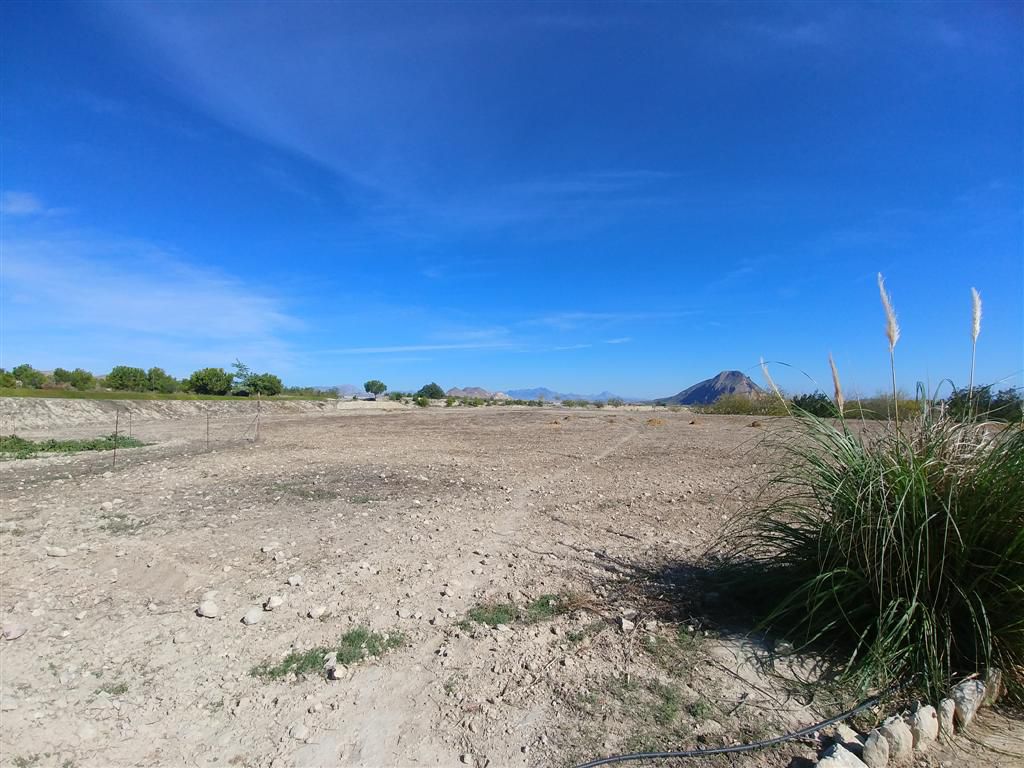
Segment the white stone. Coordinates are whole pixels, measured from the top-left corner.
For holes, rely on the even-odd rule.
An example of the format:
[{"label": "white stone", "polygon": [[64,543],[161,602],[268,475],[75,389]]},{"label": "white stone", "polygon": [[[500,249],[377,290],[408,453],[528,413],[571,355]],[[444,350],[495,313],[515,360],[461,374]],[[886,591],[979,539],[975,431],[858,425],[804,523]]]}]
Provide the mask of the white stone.
[{"label": "white stone", "polygon": [[289,576],[287,582],[290,586],[295,587],[303,585],[303,579],[301,575],[295,574],[296,575]]},{"label": "white stone", "polygon": [[320,619],[326,612],[326,607],[322,606],[316,606],[309,609],[307,614],[309,618],[314,619]]},{"label": "white stone", "polygon": [[912,735],[914,748],[919,751],[924,751],[938,737],[939,725],[938,715],[934,707],[927,705],[921,707],[908,718],[908,722]]},{"label": "white stone", "polygon": [[303,723],[295,723],[289,730],[289,735],[296,740],[305,741],[309,736],[309,728]]},{"label": "white stone", "polygon": [[982,706],[990,706],[996,703],[1002,694],[1002,671],[996,668],[991,668],[986,671],[984,682],[985,688],[985,694],[982,701]]},{"label": "white stone", "polygon": [[632,631],[635,627],[634,622],[624,617],[620,618],[620,626],[623,632],[628,632]]},{"label": "white stone", "polygon": [[862,753],[864,742],[861,736],[854,730],[844,723],[839,723],[835,727],[830,735],[832,741],[836,744],[840,744],[846,749],[859,757]]},{"label": "white stone", "polygon": [[54,557],[66,557],[68,554],[67,550],[61,547],[53,546],[49,546],[45,549],[47,556]]},{"label": "white stone", "polygon": [[913,737],[909,727],[901,718],[894,716],[885,720],[879,730],[881,734],[889,744],[889,759],[896,764],[901,764],[911,759],[913,750]]},{"label": "white stone", "polygon": [[16,623],[3,624],[2,633],[4,640],[14,640],[19,638],[27,632],[27,628],[25,625]]},{"label": "white stone", "polygon": [[203,600],[199,605],[196,612],[199,617],[214,618],[219,615],[219,606],[211,600]]},{"label": "white stone", "polygon": [[862,760],[868,768],[887,768],[889,761],[889,747],[888,742],[878,729],[874,729],[867,737],[862,753]]},{"label": "white stone", "polygon": [[954,734],[955,708],[955,702],[949,698],[945,698],[940,703],[938,709],[939,732],[941,736],[947,739],[951,738]]},{"label": "white stone", "polygon": [[961,727],[966,727],[972,720],[980,707],[985,695],[985,688],[983,682],[976,680],[967,680],[954,687],[952,693],[952,697],[955,704],[955,711],[956,719]]},{"label": "white stone", "polygon": [[263,611],[257,607],[250,607],[241,619],[242,623],[248,625],[252,625],[261,621]]},{"label": "white stone", "polygon": [[837,743],[828,748],[823,754],[821,760],[817,763],[818,768],[865,768],[865,763],[841,744]]},{"label": "white stone", "polygon": [[277,595],[272,595],[264,602],[264,610],[271,611],[281,606],[284,602],[283,598]]}]

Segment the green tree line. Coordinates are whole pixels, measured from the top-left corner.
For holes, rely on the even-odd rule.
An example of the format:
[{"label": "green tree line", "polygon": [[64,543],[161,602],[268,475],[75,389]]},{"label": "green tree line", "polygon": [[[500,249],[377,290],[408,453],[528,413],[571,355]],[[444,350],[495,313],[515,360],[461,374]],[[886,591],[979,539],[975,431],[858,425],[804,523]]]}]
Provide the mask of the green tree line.
[{"label": "green tree line", "polygon": [[71,370],[56,368],[48,374],[26,363],[17,366],[9,371],[0,367],[0,388],[20,387],[38,389],[72,389],[80,391],[106,390],[171,394],[178,392],[211,395],[225,395],[248,396],[255,395],[274,396],[288,391],[276,374],[252,372],[241,360],[232,364],[233,373],[222,368],[210,367],[197,370],[187,377],[178,380],[160,367],[143,368],[124,365],[115,366],[106,375],[98,376],[82,368]]}]

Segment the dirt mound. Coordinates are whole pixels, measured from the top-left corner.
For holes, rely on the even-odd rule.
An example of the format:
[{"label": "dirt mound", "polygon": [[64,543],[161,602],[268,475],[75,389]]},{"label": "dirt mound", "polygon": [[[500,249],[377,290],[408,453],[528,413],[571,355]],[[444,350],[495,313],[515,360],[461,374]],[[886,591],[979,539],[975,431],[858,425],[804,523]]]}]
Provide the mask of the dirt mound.
[{"label": "dirt mound", "polygon": [[[0,398],[0,434],[20,434],[33,431],[58,429],[62,427],[80,427],[93,426],[114,429],[115,413],[120,412],[120,419],[126,419],[129,411],[134,421],[156,421],[206,418],[219,419],[255,415],[258,406],[256,400],[103,400],[60,398]],[[311,401],[305,400],[264,400],[259,405],[262,413],[270,416],[330,413],[340,409],[367,407],[382,409],[404,406],[388,402],[368,404],[345,402],[334,400]]]}]

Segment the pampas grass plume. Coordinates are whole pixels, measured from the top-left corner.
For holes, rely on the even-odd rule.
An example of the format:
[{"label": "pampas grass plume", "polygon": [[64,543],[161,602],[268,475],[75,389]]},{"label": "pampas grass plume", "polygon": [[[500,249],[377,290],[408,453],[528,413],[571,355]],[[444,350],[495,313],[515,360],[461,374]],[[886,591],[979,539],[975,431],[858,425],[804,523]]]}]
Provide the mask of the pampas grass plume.
[{"label": "pampas grass plume", "polygon": [[845,402],[837,367],[830,352],[829,360],[834,388],[834,399],[841,416],[843,414]]}]

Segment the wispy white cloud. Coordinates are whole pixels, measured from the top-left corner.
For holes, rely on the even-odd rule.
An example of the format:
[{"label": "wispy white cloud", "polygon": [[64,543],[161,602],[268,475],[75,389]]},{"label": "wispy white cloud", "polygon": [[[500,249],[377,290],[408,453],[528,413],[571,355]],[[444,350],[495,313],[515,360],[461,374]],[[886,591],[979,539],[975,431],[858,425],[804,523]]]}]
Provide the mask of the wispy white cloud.
[{"label": "wispy white cloud", "polygon": [[679,310],[677,311],[603,312],[581,311],[565,311],[548,314],[522,321],[523,326],[545,326],[564,331],[588,328],[601,328],[623,323],[636,322],[648,322],[673,319],[699,313],[697,310]]},{"label": "wispy white cloud", "polygon": [[[288,313],[279,299],[232,276],[195,266],[180,256],[140,240],[106,238],[89,234],[52,234],[46,237],[5,239],[3,271],[0,280],[3,286],[4,358],[13,355],[42,362],[44,356],[94,359],[97,370],[112,362],[105,356],[116,355],[137,360],[141,350],[153,350],[169,356],[153,363],[178,368],[204,363],[226,365],[235,355],[246,353],[254,364],[263,366],[288,364],[291,349],[282,336],[302,324]],[[215,353],[224,359],[210,360]]]},{"label": "wispy white cloud", "polygon": [[587,343],[580,343],[578,344],[567,345],[561,346],[556,346],[551,349],[554,351],[563,351],[576,350],[590,348],[594,345]]},{"label": "wispy white cloud", "polygon": [[43,214],[48,211],[40,199],[31,193],[19,191],[4,191],[0,196],[0,214],[8,216],[29,216]]},{"label": "wispy white cloud", "polygon": [[632,337],[620,337],[616,338],[608,339],[603,343],[614,345],[623,344],[628,343],[632,341]]},{"label": "wispy white cloud", "polygon": [[508,348],[512,344],[501,342],[474,342],[469,343],[441,344],[415,344],[391,346],[367,347],[354,347],[324,350],[322,354],[349,355],[369,355],[424,352],[435,351],[473,350]]}]

